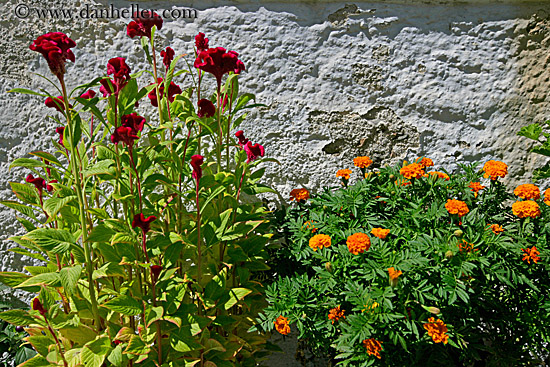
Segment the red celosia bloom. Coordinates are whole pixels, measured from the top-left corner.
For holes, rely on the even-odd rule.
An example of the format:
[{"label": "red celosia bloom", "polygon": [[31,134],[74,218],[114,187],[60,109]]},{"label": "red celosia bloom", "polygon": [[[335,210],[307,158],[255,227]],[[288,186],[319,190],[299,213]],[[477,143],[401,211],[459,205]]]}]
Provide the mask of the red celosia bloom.
[{"label": "red celosia bloom", "polygon": [[197,57],[194,63],[194,66],[206,72],[212,73],[217,81],[218,91],[221,85],[221,81],[223,74],[231,72],[238,74],[246,69],[244,63],[238,59],[238,53],[231,51],[226,52],[226,48],[218,47],[216,48],[211,48],[200,52]]},{"label": "red celosia bloom", "polygon": [[117,144],[121,141],[125,143],[127,146],[132,147],[135,139],[136,140],[139,138],[133,130],[132,128],[124,126],[119,126],[111,136],[111,142],[115,144]]},{"label": "red celosia bloom", "polygon": [[202,176],[202,170],[201,166],[204,162],[204,157],[200,155],[194,155],[191,157],[191,161],[190,163],[193,169],[192,176],[193,179],[199,180]]},{"label": "red celosia bloom", "polygon": [[162,28],[163,22],[162,18],[155,12],[147,11],[142,11],[140,12],[134,12],[132,17],[133,21],[128,24],[127,29],[127,35],[133,38],[137,36],[140,37],[145,36],[151,39],[151,34],[153,26],[156,26],[158,31]]},{"label": "red celosia bloom", "polygon": [[172,61],[173,61],[175,54],[174,50],[172,48],[168,47],[167,46],[166,50],[161,51],[160,55],[163,57],[163,64],[165,65],[166,69],[169,69],[170,66]]},{"label": "red celosia bloom", "polygon": [[210,100],[206,99],[202,99],[198,101],[198,109],[197,116],[200,117],[205,117],[207,118],[212,117],[215,115],[216,109],[214,105]]},{"label": "red celosia bloom", "polygon": [[143,234],[145,234],[150,230],[150,226],[153,221],[157,219],[156,216],[152,215],[147,218],[144,217],[143,213],[140,213],[135,215],[133,220],[132,222],[132,226],[133,228],[138,227],[142,230]]},{"label": "red celosia bloom", "polygon": [[123,115],[121,118],[121,124],[122,126],[130,128],[135,135],[143,130],[145,122],[145,118],[141,116],[140,117],[137,113],[133,113],[131,114]]},{"label": "red celosia bloom", "polygon": [[[63,96],[59,96],[57,97],[48,97],[45,101],[45,105],[50,108],[54,108],[58,111],[62,113],[66,112],[65,111],[65,107],[64,100]],[[69,108],[72,108],[72,105],[69,105]]]},{"label": "red celosia bloom", "polygon": [[246,162],[247,163],[253,162],[255,160],[260,157],[264,157],[265,150],[263,146],[259,144],[252,144],[252,142],[248,141],[244,147],[243,147],[246,153],[248,158]]},{"label": "red celosia bloom", "polygon": [[54,187],[51,185],[49,184],[53,183],[57,183],[58,181],[54,179],[55,180],[51,180],[46,186],[47,191],[49,192],[53,191]]},{"label": "red celosia bloom", "polygon": [[522,250],[525,254],[522,260],[524,261],[526,260],[530,265],[530,261],[533,260],[534,263],[537,263],[541,258],[538,256],[540,253],[534,245],[532,248],[522,249]]},{"label": "red celosia bloom", "polygon": [[66,35],[60,32],[51,32],[38,37],[29,47],[31,50],[36,51],[42,54],[46,60],[51,71],[55,75],[60,78],[66,73],[65,64],[67,59],[75,63],[75,57],[70,48],[76,47],[76,43]]},{"label": "red celosia bloom", "polygon": [[42,304],[38,298],[39,297],[35,297],[33,300],[32,306],[33,310],[38,311],[44,317],[47,312],[47,311]]},{"label": "red celosia bloom", "polygon": [[195,45],[197,49],[197,53],[201,53],[200,52],[208,49],[208,38],[205,38],[205,34],[201,32],[199,32],[195,37]]},{"label": "red celosia bloom", "polygon": [[103,85],[100,88],[100,92],[102,92],[104,97],[113,94],[118,95],[120,91],[124,88],[130,79],[130,67],[126,64],[125,59],[121,57],[109,59],[107,66],[107,75],[113,75],[113,79],[103,79],[99,82]]},{"label": "red celosia bloom", "polygon": [[44,179],[40,177],[34,178],[35,177],[31,174],[29,174],[26,178],[26,182],[28,183],[32,183],[38,191],[40,195],[42,194],[42,190],[45,189],[47,189],[47,187],[46,183]]},{"label": "red celosia bloom", "polygon": [[244,147],[249,141],[246,137],[245,139],[244,132],[241,130],[240,130],[236,132],[235,135],[239,140],[239,142],[238,143],[241,148],[245,148]]},{"label": "red celosia bloom", "polygon": [[60,136],[58,141],[60,145],[63,145],[63,138],[65,127],[57,127],[56,130],[56,134],[57,132]]},{"label": "red celosia bloom", "polygon": [[153,280],[156,282],[160,274],[163,269],[163,267],[159,265],[151,265],[151,267],[150,267]]},{"label": "red celosia bloom", "polygon": [[87,99],[91,99],[95,97],[96,96],[96,92],[93,90],[91,89],[80,95],[79,99],[80,98]]},{"label": "red celosia bloom", "polygon": [[[181,88],[173,82],[171,82],[168,89],[167,97],[170,102],[173,102],[176,94],[181,94],[182,92]],[[158,103],[157,98],[156,91],[154,88],[148,95],[149,100],[150,99],[151,103],[154,107],[158,107]],[[158,82],[159,94],[160,98],[162,98],[164,94],[164,83],[162,78],[157,78]]]}]

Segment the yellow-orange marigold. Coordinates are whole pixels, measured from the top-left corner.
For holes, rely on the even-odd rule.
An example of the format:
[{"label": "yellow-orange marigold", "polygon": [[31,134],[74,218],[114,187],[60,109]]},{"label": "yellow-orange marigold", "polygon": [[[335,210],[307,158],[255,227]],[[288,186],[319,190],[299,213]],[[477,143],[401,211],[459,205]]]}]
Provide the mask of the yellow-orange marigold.
[{"label": "yellow-orange marigold", "polygon": [[341,177],[346,180],[349,180],[350,176],[352,172],[350,169],[340,169],[342,170],[338,170],[336,174],[336,177]]},{"label": "yellow-orange marigold", "polygon": [[371,338],[363,340],[363,344],[366,349],[367,349],[367,353],[370,355],[374,355],[376,358],[381,359],[380,351],[382,351],[382,349],[381,342],[373,338]]},{"label": "yellow-orange marigold", "polygon": [[419,159],[419,162],[418,162],[422,168],[423,169],[434,166],[434,165],[433,161],[430,158],[424,157],[417,159],[417,162]]},{"label": "yellow-orange marigold", "polygon": [[309,246],[315,251],[317,251],[317,249],[321,249],[323,247],[329,247],[331,244],[331,240],[330,236],[323,234],[318,234],[314,236],[309,240]]},{"label": "yellow-orange marigold", "polygon": [[460,242],[459,245],[459,250],[461,253],[464,252],[469,253],[473,251],[478,251],[478,249],[474,249],[474,244],[470,243],[463,239],[461,244]]},{"label": "yellow-orange marigold", "polygon": [[506,176],[507,172],[507,168],[508,168],[506,164],[500,161],[490,160],[490,161],[486,162],[483,168],[484,173],[485,171],[484,177],[487,178],[491,177],[491,180],[495,180],[499,177],[505,178],[504,177]]},{"label": "yellow-orange marigold", "polygon": [[390,230],[389,229],[377,228],[373,228],[370,233],[375,236],[381,239],[385,239],[390,232]]},{"label": "yellow-orange marigold", "polygon": [[541,215],[541,212],[539,206],[536,202],[531,200],[521,201],[515,202],[512,206],[512,210],[514,215],[518,216],[520,218],[524,218],[528,217],[535,218]]},{"label": "yellow-orange marigold", "polygon": [[301,189],[295,189],[291,190],[290,195],[290,201],[294,200],[298,201],[298,202],[303,200],[305,201],[310,198],[310,194],[308,190],[304,188],[299,188]]},{"label": "yellow-orange marigold", "polygon": [[522,249],[522,250],[525,254],[522,260],[524,261],[526,260],[530,265],[530,261],[533,260],[534,263],[537,263],[541,258],[538,256],[540,253],[534,245],[532,248]]},{"label": "yellow-orange marigold", "polygon": [[288,323],[288,319],[280,315],[274,322],[276,330],[283,335],[286,335],[290,333],[290,328]]},{"label": "yellow-orange marigold", "polygon": [[474,196],[477,197],[479,191],[485,189],[486,187],[480,184],[482,183],[478,182],[470,182],[469,186],[467,187],[470,187],[472,192],[474,192]]},{"label": "yellow-orange marigold", "polygon": [[430,317],[427,323],[424,323],[424,328],[428,331],[428,335],[433,338],[431,339],[436,343],[442,343],[447,344],[449,336],[447,335],[448,329],[445,323],[441,319],[435,320],[435,317]]},{"label": "yellow-orange marigold", "polygon": [[310,230],[313,233],[317,231],[317,228],[313,225],[315,224],[312,220],[308,220],[303,224],[302,229]]},{"label": "yellow-orange marigold", "polygon": [[329,312],[328,317],[329,320],[332,320],[332,324],[334,324],[334,322],[339,320],[341,318],[345,318],[344,311],[345,313],[345,310],[341,310],[340,305],[336,307],[331,309]]},{"label": "yellow-orange marigold", "polygon": [[359,168],[366,168],[370,166],[373,162],[368,156],[361,156],[360,157],[356,157],[353,161],[355,166]]},{"label": "yellow-orange marigold", "polygon": [[469,212],[469,210],[466,203],[462,201],[453,199],[448,199],[447,204],[446,202],[445,207],[450,214],[456,214],[460,217],[464,216],[465,215]]},{"label": "yellow-orange marigold", "polygon": [[346,244],[347,243],[348,250],[355,255],[362,253],[369,250],[371,243],[370,239],[368,235],[360,232],[348,236]]},{"label": "yellow-orange marigold", "polygon": [[391,267],[387,269],[391,280],[395,280],[396,279],[401,275],[402,275],[402,271],[395,271],[397,270],[393,268],[395,267]]},{"label": "yellow-orange marigold", "polygon": [[550,206],[550,188],[544,191],[544,203]]},{"label": "yellow-orange marigold", "polygon": [[504,231],[504,230],[500,225],[496,224],[488,224],[488,225],[493,232],[493,233],[498,235],[500,233]]},{"label": "yellow-orange marigold", "polygon": [[421,165],[417,163],[412,163],[408,165],[407,165],[400,169],[400,174],[407,179],[417,178],[421,178],[425,173]]},{"label": "yellow-orange marigold", "polygon": [[540,197],[540,190],[536,185],[532,184],[521,184],[523,185],[519,185],[514,191],[514,194],[519,197],[526,200],[532,199],[537,201]]},{"label": "yellow-orange marigold", "polygon": [[445,181],[449,181],[450,178],[446,173],[437,171],[431,171],[426,174],[426,177],[428,177],[428,175],[432,175],[436,176],[441,179],[444,179]]}]

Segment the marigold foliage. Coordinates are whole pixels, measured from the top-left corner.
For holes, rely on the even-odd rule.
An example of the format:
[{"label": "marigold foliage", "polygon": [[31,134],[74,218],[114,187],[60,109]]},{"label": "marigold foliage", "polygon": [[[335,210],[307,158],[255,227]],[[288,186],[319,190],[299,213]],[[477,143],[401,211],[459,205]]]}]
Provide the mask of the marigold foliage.
[{"label": "marigold foliage", "polygon": [[540,190],[536,185],[530,184],[523,184],[519,186],[514,190],[514,194],[519,197],[526,200],[533,199],[531,200],[536,200],[540,199]]},{"label": "marigold foliage", "polygon": [[483,168],[484,173],[485,172],[484,176],[485,178],[489,178],[489,176],[491,180],[495,180],[499,177],[504,178],[507,174],[507,172],[508,166],[504,163],[500,161],[491,160],[487,162],[486,162]]},{"label": "marigold foliage", "polygon": [[330,246],[331,244],[331,240],[330,236],[323,234],[318,234],[314,236],[309,240],[309,246],[315,251],[324,247],[326,248]]},{"label": "marigold foliage", "polygon": [[371,244],[370,237],[366,234],[360,232],[352,235],[347,238],[347,244],[349,251],[355,255],[362,253],[369,250]]},{"label": "marigold foliage", "polygon": [[521,201],[515,202],[512,206],[512,210],[513,214],[520,218],[525,218],[529,217],[533,218],[540,217],[541,213],[539,205],[535,201],[529,200],[525,201]]},{"label": "marigold foliage", "polygon": [[456,214],[460,217],[462,217],[468,213],[469,209],[466,203],[462,201],[453,199],[448,199],[447,204],[446,202],[445,207],[450,214]]},{"label": "marigold foliage", "polygon": [[436,343],[442,343],[447,344],[449,337],[446,333],[449,331],[445,323],[441,319],[435,320],[435,317],[430,317],[427,323],[424,323],[424,328],[428,331],[428,335],[433,338],[431,339]]},{"label": "marigold foliage", "polygon": [[373,162],[368,156],[361,156],[360,157],[356,157],[353,161],[355,166],[359,168],[366,168],[370,166]]}]

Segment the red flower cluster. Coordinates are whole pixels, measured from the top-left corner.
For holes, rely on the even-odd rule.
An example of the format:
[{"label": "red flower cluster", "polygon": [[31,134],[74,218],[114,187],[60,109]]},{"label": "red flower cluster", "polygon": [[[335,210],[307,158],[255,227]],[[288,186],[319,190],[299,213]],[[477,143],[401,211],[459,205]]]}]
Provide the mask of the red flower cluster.
[{"label": "red flower cluster", "polygon": [[169,69],[170,66],[173,59],[174,59],[175,53],[173,49],[169,47],[167,47],[166,50],[161,51],[160,55],[163,57],[163,64],[165,65],[166,69]]},{"label": "red flower cluster", "polygon": [[231,51],[226,52],[226,48],[218,47],[204,50],[198,53],[197,57],[194,63],[195,67],[206,72],[213,74],[217,81],[218,89],[220,89],[222,76],[230,72],[237,74],[245,70],[245,66],[243,62],[238,59],[238,53]]},{"label": "red flower cluster", "polygon": [[51,32],[38,37],[29,47],[31,50],[36,51],[42,54],[46,60],[51,71],[55,75],[60,79],[62,78],[66,71],[65,67],[65,63],[67,59],[75,63],[75,57],[70,48],[76,47],[76,43],[66,35],[60,32]]},{"label": "red flower cluster", "polygon": [[191,157],[191,161],[190,163],[193,169],[192,176],[192,178],[196,179],[198,181],[202,176],[202,170],[201,166],[204,162],[204,157],[200,155],[194,155]]},{"label": "red flower cluster", "polygon": [[[63,96],[59,96],[57,97],[47,97],[45,101],[45,105],[50,108],[54,108],[58,111],[62,113],[66,112],[65,111],[65,107],[64,100]],[[72,108],[72,105],[69,104],[69,108]]]},{"label": "red flower cluster", "polygon": [[209,42],[208,38],[205,38],[205,34],[201,32],[199,32],[195,37],[195,44],[197,51],[197,53],[201,53],[200,52],[208,49],[209,47],[208,42]]},{"label": "red flower cluster", "polygon": [[130,67],[126,64],[125,59],[121,57],[109,59],[107,66],[107,75],[113,75],[113,79],[103,79],[99,82],[103,85],[99,88],[104,97],[113,94],[118,95],[121,90],[125,87],[130,79]]},{"label": "red flower cluster", "polygon": [[214,105],[210,100],[206,99],[202,99],[198,101],[198,107],[197,116],[200,117],[205,117],[207,118],[212,117],[215,115],[216,109]]},{"label": "red flower cluster", "polygon": [[249,141],[246,137],[245,139],[244,132],[241,130],[240,130],[236,132],[235,135],[239,140],[238,143],[241,148],[245,148],[244,147]]},{"label": "red flower cluster", "polygon": [[263,146],[257,143],[258,144],[253,144],[249,140],[243,148],[245,151],[247,155],[247,159],[246,163],[250,163],[257,159],[257,158],[262,157],[264,156],[265,150]]},{"label": "red flower cluster", "polygon": [[127,29],[127,35],[133,38],[137,36],[140,37],[145,36],[151,39],[151,34],[153,26],[156,26],[158,31],[162,28],[163,22],[162,18],[155,12],[147,11],[142,11],[140,12],[134,12],[132,17],[133,21],[128,24]]},{"label": "red flower cluster", "polygon": [[[181,88],[172,81],[171,81],[168,88],[167,97],[170,102],[174,102],[175,95],[183,93],[182,92]],[[158,107],[158,103],[157,99],[156,90],[154,89],[147,95],[150,100],[153,107]],[[164,94],[164,83],[162,78],[158,78],[157,80],[159,91],[159,95],[161,99]]]},{"label": "red flower cluster", "polygon": [[139,138],[137,134],[143,130],[145,122],[145,118],[141,116],[137,115],[137,113],[133,113],[128,115],[122,115],[121,120],[122,125],[116,129],[114,133],[111,135],[111,139],[112,143],[117,144],[121,141],[125,143],[127,146],[132,147],[135,139],[136,140]]},{"label": "red flower cluster", "polygon": [[144,235],[150,230],[150,227],[151,223],[157,219],[156,216],[152,215],[146,218],[144,217],[143,213],[140,213],[135,215],[133,220],[132,222],[132,226],[133,228],[138,227],[141,229]]}]

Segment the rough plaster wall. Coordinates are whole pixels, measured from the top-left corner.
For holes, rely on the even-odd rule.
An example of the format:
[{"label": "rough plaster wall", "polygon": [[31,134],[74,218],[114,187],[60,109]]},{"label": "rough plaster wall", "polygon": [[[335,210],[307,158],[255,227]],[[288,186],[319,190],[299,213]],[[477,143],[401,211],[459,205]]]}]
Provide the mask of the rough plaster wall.
[{"label": "rough plaster wall", "polygon": [[[222,46],[239,52],[248,69],[240,78],[242,89],[256,94],[259,102],[269,106],[252,113],[242,127],[251,139],[264,145],[268,156],[277,158],[282,165],[269,165],[266,182],[280,190],[279,202],[285,201],[291,189],[302,185],[315,191],[319,186],[337,183],[334,174],[337,169],[351,166],[351,159],[358,154],[373,156],[376,166],[424,155],[431,157],[437,166],[452,170],[457,163],[500,158],[509,164],[513,183],[526,181],[532,168],[542,165],[542,158],[526,153],[527,140],[514,135],[521,126],[534,121],[545,121],[549,116],[549,102],[545,96],[550,84],[548,46],[550,38],[550,5],[545,1],[494,1],[472,2],[403,0],[398,1],[344,2],[333,1],[307,2],[189,1],[184,6],[199,10],[198,19],[166,20],[159,39],[159,46],[171,45],[178,53],[192,53],[192,38],[199,31],[206,33],[212,46]],[[0,199],[12,199],[8,181],[21,181],[28,172],[8,169],[9,162],[31,150],[50,150],[55,124],[45,117],[49,112],[38,97],[3,93],[15,87],[54,89],[33,73],[50,74],[41,55],[28,50],[28,45],[40,34],[54,30],[63,31],[77,42],[76,64],[68,66],[67,81],[73,87],[105,73],[107,61],[112,57],[125,56],[134,71],[145,67],[138,43],[126,37],[124,19],[60,20],[31,18],[22,20],[13,16],[16,5],[23,3],[36,8],[80,9],[85,5],[105,7],[112,3],[116,8],[129,7],[128,1],[2,0],[0,25],[3,36],[0,41]],[[9,210],[0,207],[0,241],[19,231],[18,224]],[[24,261],[6,250],[12,245],[2,240],[0,270],[21,270]],[[136,1],[142,8],[171,9],[176,7],[167,1]]]}]

